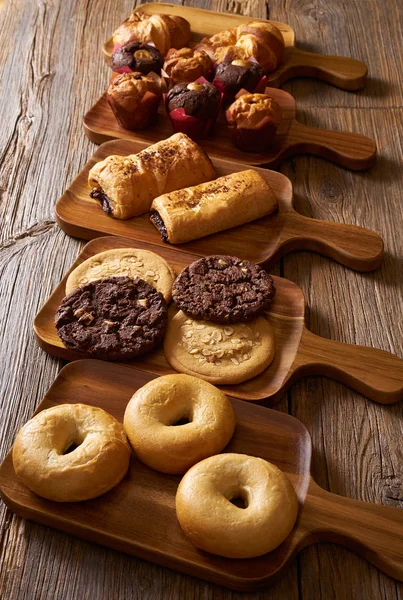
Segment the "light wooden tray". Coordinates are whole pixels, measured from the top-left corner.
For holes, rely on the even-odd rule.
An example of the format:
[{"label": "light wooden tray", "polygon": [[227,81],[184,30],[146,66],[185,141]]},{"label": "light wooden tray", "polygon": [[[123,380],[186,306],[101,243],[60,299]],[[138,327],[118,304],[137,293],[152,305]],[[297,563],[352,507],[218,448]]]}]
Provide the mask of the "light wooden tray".
[{"label": "light wooden tray", "polygon": [[[18,479],[14,471],[10,452],[0,469],[0,493],[8,508],[20,516],[80,537],[237,590],[254,590],[273,583],[293,557],[305,546],[321,541],[340,543],[357,552],[386,573],[398,579],[403,580],[403,510],[361,502],[332,494],[319,487],[310,476],[311,442],[308,432],[300,421],[286,414],[231,399],[237,419],[235,435],[225,450],[261,457],[275,464],[285,472],[292,482],[300,503],[299,517],[293,531],[277,549],[261,557],[241,560],[221,558],[198,550],[184,535],[176,519],[175,496],[180,477],[159,473],[150,469],[133,457],[127,474],[119,485],[99,498],[79,503],[56,503],[41,498],[28,490]],[[59,404],[79,402],[101,407],[122,421],[126,404],[136,390],[153,376],[120,365],[90,360],[73,362],[63,368],[36,412]]]},{"label": "light wooden tray", "polygon": [[[286,48],[285,58],[282,64],[274,71],[268,74],[271,87],[278,87],[291,78],[300,77],[310,77],[322,80],[340,88],[351,91],[361,89],[365,84],[367,72],[365,64],[360,61],[346,57],[332,56],[302,51],[295,47],[295,32],[289,25],[274,21],[269,21],[279,28],[283,36]],[[178,15],[188,20],[191,26],[193,43],[227,29],[235,27],[252,20],[257,21],[264,21],[263,19],[259,19],[226,13],[222,13],[179,5],[154,3],[140,5],[134,10],[149,14],[164,14]],[[109,38],[103,46],[104,56],[109,65],[114,45],[112,38]]]},{"label": "light wooden tray", "polygon": [[[277,101],[283,110],[283,117],[271,147],[263,153],[242,152],[232,144],[224,113],[221,111],[213,132],[206,138],[197,142],[211,156],[215,155],[228,160],[275,168],[287,158],[299,154],[311,154],[324,158],[349,169],[362,170],[369,168],[373,164],[376,153],[376,145],[372,139],[357,133],[330,130],[306,126],[296,120],[296,102],[290,94],[282,90],[267,87],[266,92]],[[83,118],[84,129],[89,139],[97,144],[113,139],[122,138],[144,142],[148,145],[169,137],[174,133],[162,101],[160,102],[157,124],[144,130],[129,131],[121,127],[114,116],[104,93]]]},{"label": "light wooden tray", "polygon": [[[289,280],[274,276],[276,292],[273,302],[266,316],[274,331],[276,343],[276,351],[274,361],[262,374],[241,384],[222,387],[225,391],[233,396],[250,401],[263,401],[274,404],[296,379],[305,375],[324,375],[343,382],[369,398],[384,404],[395,403],[403,398],[403,360],[390,353],[369,347],[350,345],[319,337],[309,332],[304,323],[304,297],[301,289]],[[54,324],[55,313],[65,294],[65,284],[68,274],[79,264],[94,254],[113,248],[136,247],[153,251],[164,257],[177,273],[199,257],[193,254],[130,239],[110,236],[91,241],[85,247],[66,275],[37,315],[34,322],[34,332],[39,345],[50,354],[69,360],[75,360],[87,356],[65,348],[57,334]],[[152,352],[125,363],[140,370],[160,375],[175,372],[167,362],[161,348],[157,348]]]},{"label": "light wooden tray", "polygon": [[[170,247],[202,255],[209,255],[213,252],[240,256],[269,268],[286,253],[295,250],[310,250],[319,252],[353,269],[361,271],[369,271],[378,267],[383,257],[383,241],[375,232],[355,226],[312,219],[298,214],[293,207],[293,193],[291,181],[283,175],[273,171],[256,168],[273,189],[278,201],[278,211],[257,221],[188,243]],[[78,238],[90,239],[107,234],[125,236],[167,247],[154,225],[150,223],[148,214],[126,220],[115,219],[103,211],[98,202],[89,196],[88,174],[93,165],[111,154],[124,155],[136,153],[147,147],[147,143],[125,140],[118,140],[102,144],[56,204],[56,216],[58,225],[68,234]],[[213,158],[212,162],[219,176],[249,168],[245,165]]]}]

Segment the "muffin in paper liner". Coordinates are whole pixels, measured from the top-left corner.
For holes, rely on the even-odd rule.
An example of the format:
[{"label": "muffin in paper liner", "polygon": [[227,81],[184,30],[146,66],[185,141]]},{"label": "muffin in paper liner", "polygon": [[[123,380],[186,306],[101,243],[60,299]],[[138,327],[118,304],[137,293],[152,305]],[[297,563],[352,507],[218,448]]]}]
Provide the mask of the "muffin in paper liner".
[{"label": "muffin in paper liner", "polygon": [[[195,82],[178,84],[167,93],[164,96],[165,107],[172,126],[175,132],[181,132],[187,135],[192,139],[196,141],[207,136],[215,123],[221,107],[222,101],[222,96],[221,92],[217,98],[216,106],[211,106],[215,103],[209,101],[210,107],[206,105],[203,111],[202,101],[198,103],[202,105],[198,111],[198,116],[187,114],[185,106],[179,106],[169,111],[169,105],[172,101],[172,94],[177,90],[178,94],[183,92],[184,102],[186,105],[185,96],[191,97],[186,91],[202,93],[203,87],[207,85],[213,88],[215,87],[203,77],[199,77]],[[194,105],[191,99],[188,103]]]},{"label": "muffin in paper liner", "polygon": [[158,51],[153,42],[143,43],[138,41],[134,41],[124,45],[115,44],[112,54],[111,61],[111,66],[114,73],[121,73],[140,72],[146,75],[151,72],[161,75],[161,70],[164,60],[162,54]]},{"label": "muffin in paper liner", "polygon": [[131,72],[120,74],[113,77],[107,91],[107,99],[112,110],[119,124],[124,128],[130,130],[144,129],[152,125],[156,122],[159,103],[162,95],[162,83],[160,78],[156,74],[152,72],[147,75],[141,73]]},{"label": "muffin in paper liner", "polygon": [[236,96],[242,89],[252,93],[264,93],[268,80],[264,70],[259,64],[253,56],[246,60],[235,60],[222,62],[217,65],[213,83],[223,95],[223,106],[227,107],[234,102]]},{"label": "muffin in paper liner", "polygon": [[283,116],[283,111],[276,101],[267,94],[254,93],[254,94],[249,93],[245,90],[241,90],[237,95],[234,103],[226,110],[225,114],[228,126],[230,130],[233,144],[239,149],[243,151],[254,152],[260,152],[266,150],[272,143],[275,137],[277,130]]}]

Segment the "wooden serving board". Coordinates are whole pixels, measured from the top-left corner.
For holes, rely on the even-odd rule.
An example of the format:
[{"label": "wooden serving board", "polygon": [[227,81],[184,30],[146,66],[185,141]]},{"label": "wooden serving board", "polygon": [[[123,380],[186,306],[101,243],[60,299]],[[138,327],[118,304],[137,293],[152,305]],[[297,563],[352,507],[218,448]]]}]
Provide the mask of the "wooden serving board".
[{"label": "wooden serving board", "polygon": [[[319,252],[353,269],[361,271],[369,271],[378,267],[383,257],[383,241],[375,232],[356,226],[317,220],[300,215],[293,209],[293,193],[291,181],[283,175],[273,171],[255,168],[274,190],[278,204],[278,211],[262,219],[185,244],[168,246],[201,255],[209,255],[213,252],[240,256],[269,268],[286,253],[295,250],[310,250]],[[58,225],[68,234],[78,238],[91,239],[106,234],[126,236],[166,247],[154,225],[150,222],[148,214],[126,220],[115,219],[103,211],[98,202],[89,196],[88,173],[95,163],[112,154],[125,155],[136,153],[147,147],[146,143],[127,140],[116,140],[102,144],[56,204],[56,217]],[[249,168],[245,165],[212,158],[218,177]]]},{"label": "wooden serving board", "polygon": [[[271,147],[263,153],[244,152],[233,146],[223,110],[219,115],[213,132],[203,140],[199,140],[198,144],[211,156],[215,155],[228,160],[275,168],[286,159],[297,154],[309,154],[319,156],[349,169],[362,170],[369,168],[373,164],[376,153],[376,146],[373,140],[361,134],[310,127],[302,124],[296,120],[296,102],[290,94],[282,90],[266,87],[266,92],[277,101],[283,110],[283,118],[279,126]],[[83,118],[84,130],[89,139],[97,144],[113,139],[121,138],[144,142],[148,145],[169,137],[174,133],[162,100],[159,107],[157,124],[144,130],[129,131],[120,126],[111,110],[105,92]]]},{"label": "wooden serving board", "polygon": [[[309,77],[321,80],[345,90],[354,91],[364,88],[368,69],[364,63],[355,59],[337,56],[333,56],[303,51],[295,47],[295,32],[289,25],[275,21],[269,21],[279,28],[283,36],[286,48],[284,61],[277,69],[268,75],[271,87],[279,87],[287,80],[297,77]],[[259,19],[226,13],[204,10],[180,5],[153,3],[139,5],[135,10],[148,14],[165,14],[178,15],[188,20],[191,26],[192,34],[192,43],[198,42],[204,37],[209,37],[221,31],[252,21],[264,21],[263,19]],[[105,60],[109,65],[114,45],[111,36],[104,44],[103,49]]]},{"label": "wooden serving board", "polygon": [[[80,537],[237,590],[254,590],[274,582],[284,568],[297,553],[308,544],[324,541],[340,543],[357,552],[390,576],[403,580],[403,510],[348,499],[328,492],[319,487],[310,476],[311,444],[310,436],[301,422],[291,416],[231,398],[237,421],[234,437],[225,450],[261,457],[275,464],[287,474],[298,496],[300,507],[297,523],[290,535],[275,551],[254,559],[226,559],[199,551],[184,535],[176,519],[175,496],[180,477],[158,473],[132,457],[128,473],[117,487],[96,499],[77,503],[56,503],[41,498],[28,490],[18,479],[14,471],[10,452],[0,469],[0,493],[8,508],[20,516]],[[36,412],[59,404],[79,402],[100,407],[122,421],[125,408],[134,392],[153,376],[120,365],[91,360],[73,362],[63,368]]]},{"label": "wooden serving board", "polygon": [[[250,401],[265,401],[272,404],[279,400],[281,395],[296,379],[305,375],[324,375],[343,382],[369,398],[383,404],[395,403],[403,398],[403,360],[390,353],[370,347],[350,345],[319,337],[309,332],[304,323],[304,297],[301,289],[289,280],[273,276],[277,292],[266,317],[273,328],[276,342],[275,358],[269,367],[260,375],[246,382],[231,386],[223,386],[224,390],[233,396]],[[58,336],[54,324],[55,313],[65,294],[65,285],[68,274],[79,264],[94,254],[113,248],[135,247],[153,251],[165,258],[177,273],[200,256],[127,238],[108,236],[91,241],[85,247],[71,268],[39,312],[34,321],[34,330],[39,346],[49,353],[67,360],[73,360],[89,357],[66,348]],[[162,375],[175,372],[167,362],[161,346],[152,352],[125,363],[146,372]],[[170,314],[175,312],[173,305]]]}]

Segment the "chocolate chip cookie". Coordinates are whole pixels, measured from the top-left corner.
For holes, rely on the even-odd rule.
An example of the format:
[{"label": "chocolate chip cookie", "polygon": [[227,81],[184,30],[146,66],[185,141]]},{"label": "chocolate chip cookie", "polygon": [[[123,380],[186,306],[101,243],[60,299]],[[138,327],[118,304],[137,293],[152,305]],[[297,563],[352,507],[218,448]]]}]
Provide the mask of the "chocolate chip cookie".
[{"label": "chocolate chip cookie", "polygon": [[208,320],[218,323],[232,323],[250,321],[268,308],[275,294],[275,289],[272,277],[263,269],[254,263],[234,257],[217,255],[203,258],[191,264],[182,271],[174,283],[172,293],[173,298],[178,307],[189,316],[195,319]]},{"label": "chocolate chip cookie", "polygon": [[108,279],[92,281],[72,292],[63,299],[56,314],[55,323],[59,335],[66,347],[79,352],[85,352],[97,358],[108,360],[127,360],[151,350],[163,338],[167,325],[167,305],[162,294],[138,277],[112,277]]}]

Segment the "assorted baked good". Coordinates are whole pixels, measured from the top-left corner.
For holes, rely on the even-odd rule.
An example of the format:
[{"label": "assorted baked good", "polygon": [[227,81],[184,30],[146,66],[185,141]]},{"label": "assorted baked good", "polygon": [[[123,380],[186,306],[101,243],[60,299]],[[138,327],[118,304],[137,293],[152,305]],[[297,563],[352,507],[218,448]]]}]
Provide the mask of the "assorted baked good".
[{"label": "assorted baked good", "polygon": [[[285,474],[274,465],[263,459],[242,454],[227,453],[210,457],[196,464],[185,474],[180,483],[176,495],[176,513],[180,526],[193,544],[204,551],[229,558],[251,558],[265,554],[273,550],[281,544],[291,532],[298,516],[298,500],[293,487]],[[233,502],[240,499],[244,506],[238,506]]]},{"label": "assorted baked good", "polygon": [[180,244],[259,219],[275,211],[277,207],[277,198],[267,182],[256,170],[246,170],[233,173],[199,185],[164,194],[154,199],[151,205],[150,214],[150,219],[160,232],[162,240],[174,244]]},{"label": "assorted baked good", "polygon": [[145,75],[151,72],[160,75],[164,60],[162,55],[154,45],[146,44],[138,41],[134,41],[117,48],[113,53],[111,59],[111,64],[113,71],[120,73],[129,72],[139,72]]},{"label": "assorted baked good", "polygon": [[200,139],[206,136],[210,131],[216,120],[221,106],[222,96],[218,89],[211,83],[202,78],[194,82],[190,83],[180,83],[176,85],[166,94],[165,101],[165,107],[171,123],[174,130],[185,133],[194,140]]},{"label": "assorted baked good", "polygon": [[93,255],[75,268],[68,277],[66,283],[66,295],[88,283],[96,280],[122,276],[134,278],[139,277],[163,294],[165,302],[169,303],[171,299],[172,285],[175,278],[175,273],[170,265],[159,255],[151,251],[134,248],[115,248]]},{"label": "assorted baked good", "polygon": [[198,378],[185,375],[176,374],[157,378],[149,382],[138,390],[131,399],[127,406],[124,417],[124,427],[130,443],[139,459],[153,469],[166,473],[177,474],[186,472],[192,465],[205,458],[221,451],[231,439],[235,426],[235,415],[231,404],[226,395],[210,384]]},{"label": "assorted baked good", "polygon": [[189,22],[185,19],[179,16],[175,16],[164,14],[159,14],[149,15],[138,11],[134,11],[115,31],[112,36],[113,43],[122,46],[134,41],[138,41],[144,43],[148,43],[152,42],[162,55],[165,56],[169,49],[174,47],[179,49],[189,44],[191,37],[191,31]]},{"label": "assorted baked good", "polygon": [[275,339],[272,327],[264,317],[258,317],[249,323],[236,323],[229,325],[218,324],[211,321],[194,320],[180,310],[169,322],[164,339],[164,353],[168,362],[176,371],[203,378],[204,380],[217,385],[237,384],[248,380],[262,373],[273,361],[275,353]]},{"label": "assorted baked good", "polygon": [[215,171],[209,158],[186,134],[179,133],[150,146],[137,154],[126,156],[118,156],[112,155],[94,165],[90,171],[88,183],[91,189],[90,196],[99,201],[103,209],[109,214],[116,218],[125,219],[142,214],[149,211],[154,198],[168,192],[194,185],[213,179],[215,175]]},{"label": "assorted baked good", "polygon": [[130,449],[122,425],[108,413],[99,408],[82,404],[63,404],[42,411],[25,424],[19,432],[13,445],[12,454],[13,465],[17,475],[27,487],[41,497],[58,502],[76,502],[94,498],[110,490],[120,482],[126,473],[129,465]]},{"label": "assorted baked good", "polygon": [[129,72],[120,74],[112,80],[107,90],[107,99],[112,110],[117,120],[122,127],[129,130],[138,129],[143,129],[155,123],[160,100],[162,96],[161,81],[158,77],[152,73],[145,75],[140,72]]},{"label": "assorted baked good", "polygon": [[195,50],[203,50],[209,54],[217,64],[225,61],[242,60],[247,60],[252,57],[258,62],[265,72],[269,72],[275,70],[283,60],[285,47],[283,36],[278,28],[273,24],[266,21],[252,21],[238,27],[219,32],[211,37],[202,39],[200,43],[196,45]]},{"label": "assorted baked good", "polygon": [[264,151],[272,142],[283,116],[283,111],[277,102],[272,98],[266,94],[251,93],[246,93],[239,96],[231,106],[226,110],[226,119],[232,133],[232,140],[235,146],[244,151]]},{"label": "assorted baked good", "polygon": [[223,104],[226,106],[234,101],[236,96],[242,89],[252,93],[263,92],[265,91],[267,80],[264,69],[255,60],[244,60],[237,59],[233,60],[226,60],[217,65],[214,78],[213,83],[223,94]]},{"label": "assorted baked good", "polygon": [[213,75],[214,70],[213,63],[209,55],[202,50],[194,50],[190,48],[185,48],[179,49],[173,48],[169,50],[164,62],[163,69],[172,85],[184,82],[193,82],[200,77],[208,79]]},{"label": "assorted baked good", "polygon": [[108,360],[128,360],[153,349],[161,340],[166,330],[168,310],[163,295],[139,277],[112,277],[112,278],[92,281],[76,289],[63,299],[56,313],[55,324],[59,336],[66,347],[77,352],[87,353],[96,358]]},{"label": "assorted baked good", "polygon": [[223,255],[215,255],[202,258],[185,267],[175,281],[173,285],[172,295],[177,306],[191,318],[225,324],[251,321],[268,309],[275,294],[275,289],[273,279],[265,270],[258,265],[235,257]]}]

